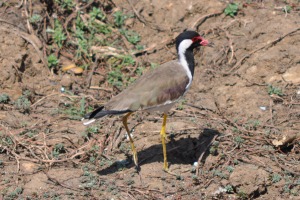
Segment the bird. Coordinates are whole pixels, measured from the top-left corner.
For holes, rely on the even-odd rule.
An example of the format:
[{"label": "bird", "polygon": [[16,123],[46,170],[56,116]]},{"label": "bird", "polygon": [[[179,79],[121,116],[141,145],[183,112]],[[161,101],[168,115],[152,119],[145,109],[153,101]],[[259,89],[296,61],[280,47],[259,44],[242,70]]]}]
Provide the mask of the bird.
[{"label": "bird", "polygon": [[194,66],[195,66],[193,49],[202,46],[213,46],[213,44],[207,40],[205,40],[197,31],[187,30],[181,33],[176,37],[175,41],[178,58],[174,60],[164,63],[148,73],[144,74],[124,90],[117,95],[113,97],[105,104],[99,107],[93,111],[87,114],[83,118],[83,125],[88,125],[107,115],[124,115],[122,121],[130,141],[133,158],[136,167],[138,167],[138,161],[137,152],[127,124],[128,119],[131,114],[137,111],[145,111],[150,113],[156,111],[163,113],[163,121],[160,133],[164,160],[163,169],[168,172],[169,171],[168,167],[167,156],[166,143],[165,141],[167,136],[166,131],[167,116],[168,112],[177,101],[184,96],[190,87],[194,76]]}]

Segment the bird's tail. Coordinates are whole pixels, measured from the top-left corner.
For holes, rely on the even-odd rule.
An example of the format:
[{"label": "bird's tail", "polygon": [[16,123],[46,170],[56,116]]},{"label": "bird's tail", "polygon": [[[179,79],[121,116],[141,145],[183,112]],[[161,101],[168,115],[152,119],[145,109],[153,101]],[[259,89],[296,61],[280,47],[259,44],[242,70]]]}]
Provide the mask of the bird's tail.
[{"label": "bird's tail", "polygon": [[84,125],[88,125],[94,122],[96,119],[101,118],[107,115],[114,115],[123,114],[131,111],[129,110],[120,110],[122,111],[116,110],[105,110],[103,105],[95,110],[85,115],[84,116],[82,120]]}]

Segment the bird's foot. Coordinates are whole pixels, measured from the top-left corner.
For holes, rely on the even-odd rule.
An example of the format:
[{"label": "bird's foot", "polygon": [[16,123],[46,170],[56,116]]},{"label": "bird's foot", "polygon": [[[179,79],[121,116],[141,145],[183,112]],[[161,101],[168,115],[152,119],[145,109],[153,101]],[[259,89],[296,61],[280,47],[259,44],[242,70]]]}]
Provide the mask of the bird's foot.
[{"label": "bird's foot", "polygon": [[178,175],[173,172],[170,171],[169,168],[164,168],[163,170],[167,173],[169,174],[177,177]]}]

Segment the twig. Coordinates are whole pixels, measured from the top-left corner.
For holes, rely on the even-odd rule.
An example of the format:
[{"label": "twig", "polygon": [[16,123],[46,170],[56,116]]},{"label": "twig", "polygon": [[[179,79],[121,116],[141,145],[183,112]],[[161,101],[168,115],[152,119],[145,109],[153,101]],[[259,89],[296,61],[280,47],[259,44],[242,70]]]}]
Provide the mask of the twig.
[{"label": "twig", "polygon": [[228,59],[228,64],[230,64],[234,56],[234,52],[233,43],[230,35],[228,31],[222,28],[219,28],[224,32],[225,32],[227,38],[229,42],[229,46],[231,51],[231,56],[229,60]]},{"label": "twig", "polygon": [[247,54],[240,59],[229,71],[228,73],[224,73],[224,75],[228,75],[232,74],[232,72],[237,70],[237,69],[244,61],[245,60],[255,53],[265,48],[270,47],[276,44],[282,40],[286,37],[300,30],[300,27],[297,28],[275,39],[269,43],[266,44],[254,50],[253,50],[248,54]]},{"label": "twig", "polygon": [[46,176],[47,176],[48,180],[49,180],[55,184],[56,185],[62,186],[62,187],[76,191],[80,192],[82,191],[84,191],[76,188],[74,188],[69,186],[59,182],[59,181],[49,175],[47,172],[43,171]]},{"label": "twig", "polygon": [[190,27],[192,29],[198,29],[199,26],[203,23],[209,18],[221,15],[223,12],[222,10],[222,12],[218,12],[209,14],[204,16],[199,17]]},{"label": "twig", "polygon": [[107,92],[113,92],[113,89],[101,87],[95,86],[90,86],[89,90],[90,89],[101,90],[103,90]]},{"label": "twig", "polygon": [[98,57],[96,57],[96,59],[94,63],[87,79],[86,84],[86,88],[90,88],[92,77],[96,68],[98,65]]},{"label": "twig", "polygon": [[147,23],[139,14],[135,8],[130,0],[127,0],[128,4],[130,5],[132,9],[139,21],[140,21],[145,24],[147,24]]}]

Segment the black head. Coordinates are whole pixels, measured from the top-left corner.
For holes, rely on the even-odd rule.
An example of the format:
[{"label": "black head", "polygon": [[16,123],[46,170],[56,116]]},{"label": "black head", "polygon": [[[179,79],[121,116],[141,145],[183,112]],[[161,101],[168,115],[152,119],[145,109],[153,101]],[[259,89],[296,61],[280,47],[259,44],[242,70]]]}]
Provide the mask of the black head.
[{"label": "black head", "polygon": [[190,30],[186,31],[185,31],[178,35],[176,39],[176,46],[177,52],[179,47],[179,46],[182,41],[186,40],[190,40],[190,46],[186,47],[192,49],[199,46],[209,46],[212,44],[210,43],[199,35],[198,33],[194,31],[188,31]]}]

